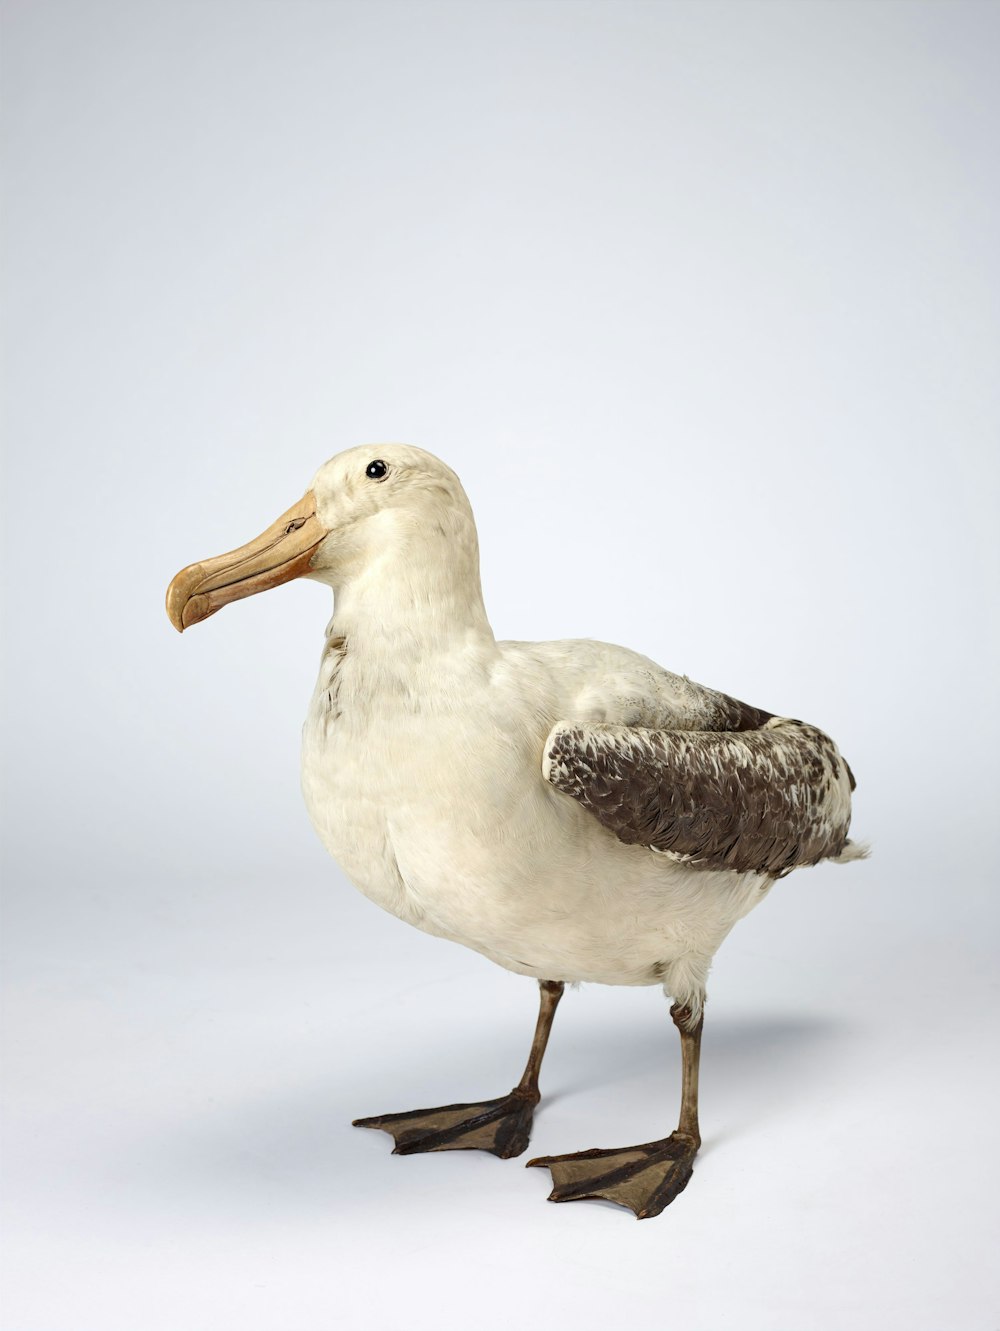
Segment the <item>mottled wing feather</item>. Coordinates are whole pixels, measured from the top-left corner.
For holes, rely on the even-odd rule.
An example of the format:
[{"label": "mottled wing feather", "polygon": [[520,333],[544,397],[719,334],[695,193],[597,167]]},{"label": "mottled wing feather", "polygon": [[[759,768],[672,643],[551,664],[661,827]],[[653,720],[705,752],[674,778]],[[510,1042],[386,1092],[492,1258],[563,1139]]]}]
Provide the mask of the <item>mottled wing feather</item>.
[{"label": "mottled wing feather", "polygon": [[844,850],[850,819],[851,774],[830,738],[811,725],[773,717],[760,728],[708,731],[675,731],[606,724],[559,724],[549,735],[543,767],[545,777],[557,789],[577,800],[625,843],[642,845],[707,868],[781,875],[794,868],[839,855]]},{"label": "mottled wing feather", "polygon": [[773,714],[754,707],[728,695],[698,686],[705,699],[704,725],[699,725],[698,729],[727,732],[745,732],[759,729],[769,721],[775,719]]}]

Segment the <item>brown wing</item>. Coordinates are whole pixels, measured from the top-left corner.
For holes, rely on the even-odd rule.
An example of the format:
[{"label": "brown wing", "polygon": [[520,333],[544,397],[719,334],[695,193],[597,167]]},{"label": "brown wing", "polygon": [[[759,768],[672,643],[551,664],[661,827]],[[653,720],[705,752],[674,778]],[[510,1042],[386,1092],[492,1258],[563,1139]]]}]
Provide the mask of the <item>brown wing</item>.
[{"label": "brown wing", "polygon": [[779,876],[793,868],[840,855],[844,851],[850,819],[851,774],[832,741],[817,728],[792,720],[772,718],[761,728],[735,731],[674,731],[603,724],[559,724],[549,735],[542,772],[554,787],[577,800],[626,844],[640,844],[708,868],[761,872]]}]

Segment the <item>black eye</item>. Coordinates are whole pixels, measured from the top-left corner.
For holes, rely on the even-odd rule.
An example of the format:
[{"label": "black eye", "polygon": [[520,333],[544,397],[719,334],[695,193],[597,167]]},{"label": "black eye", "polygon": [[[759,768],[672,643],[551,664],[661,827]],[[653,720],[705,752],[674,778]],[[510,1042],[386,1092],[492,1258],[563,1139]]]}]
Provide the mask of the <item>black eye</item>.
[{"label": "black eye", "polygon": [[370,462],[366,469],[366,474],[369,478],[376,479],[381,479],[385,477],[388,471],[387,464],[379,458]]}]

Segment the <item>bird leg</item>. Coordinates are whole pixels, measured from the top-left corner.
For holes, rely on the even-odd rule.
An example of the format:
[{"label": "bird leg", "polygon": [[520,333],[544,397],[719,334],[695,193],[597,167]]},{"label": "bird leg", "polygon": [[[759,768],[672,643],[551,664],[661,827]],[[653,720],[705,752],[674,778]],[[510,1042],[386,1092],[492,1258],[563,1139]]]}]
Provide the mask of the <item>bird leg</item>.
[{"label": "bird leg", "polygon": [[698,1122],[698,1074],[703,1017],[693,1023],[690,1009],[675,1003],[669,1011],[680,1034],[682,1053],[682,1099],[678,1128],[669,1137],[632,1147],[586,1150],[571,1154],[530,1159],[527,1165],[549,1167],[554,1185],[548,1200],[559,1202],[600,1198],[631,1208],[639,1219],[656,1216],[687,1186],[701,1140]]},{"label": "bird leg", "polygon": [[370,1117],[354,1120],[354,1126],[384,1130],[391,1134],[395,1142],[393,1154],[407,1154],[456,1149],[481,1149],[506,1159],[521,1154],[528,1146],[534,1110],[540,1098],[538,1078],[554,1015],[565,986],[559,981],[540,981],[540,1008],[530,1052],[520,1083],[507,1095],[490,1101],[459,1104]]}]

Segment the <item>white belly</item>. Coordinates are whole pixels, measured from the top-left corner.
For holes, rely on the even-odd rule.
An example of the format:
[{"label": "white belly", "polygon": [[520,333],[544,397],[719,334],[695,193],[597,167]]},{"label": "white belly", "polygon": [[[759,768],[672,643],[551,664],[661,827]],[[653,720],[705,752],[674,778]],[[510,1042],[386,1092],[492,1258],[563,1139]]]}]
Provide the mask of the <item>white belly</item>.
[{"label": "white belly", "polygon": [[327,693],[319,686],[304,730],[303,787],[310,817],[328,851],[363,894],[398,917],[426,931],[467,945],[511,970],[548,979],[587,980],[613,984],[662,984],[678,999],[701,988],[712,956],[734,923],[763,898],[770,879],[692,870],[642,848],[624,846],[574,801],[550,788],[541,775],[541,751],[548,725],[522,729],[492,726],[487,719],[471,732],[467,714],[428,717],[415,713],[365,714],[364,724],[330,706]]}]

